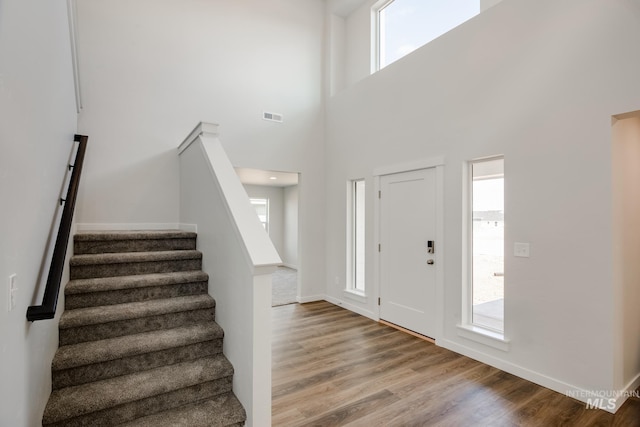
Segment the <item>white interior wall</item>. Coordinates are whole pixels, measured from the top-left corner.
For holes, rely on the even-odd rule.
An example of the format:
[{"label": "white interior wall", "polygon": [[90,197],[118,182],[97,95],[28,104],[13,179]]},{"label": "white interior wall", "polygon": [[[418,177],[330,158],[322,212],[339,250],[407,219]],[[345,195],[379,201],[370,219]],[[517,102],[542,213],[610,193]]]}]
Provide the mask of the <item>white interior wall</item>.
[{"label": "white interior wall", "polygon": [[[303,295],[323,295],[324,256],[323,209],[324,203],[323,160],[324,120],[322,104],[322,78],[324,7],[322,0],[247,0],[240,2],[187,0],[178,2],[170,0],[84,0],[78,4],[79,56],[84,107],[78,122],[79,129],[90,135],[93,144],[87,155],[85,186],[79,206],[79,221],[85,223],[174,223],[178,221],[178,180],[176,146],[196,123],[204,121],[220,124],[220,138],[234,166],[268,170],[295,170],[308,177],[301,184],[301,193],[317,195],[301,200],[301,255],[307,260],[305,271],[310,280],[304,280]],[[283,114],[284,123],[274,123],[261,119],[264,110]]]},{"label": "white interior wall", "polygon": [[298,185],[284,187],[284,227],[283,250],[281,257],[285,265],[291,268],[298,269],[298,205],[299,201],[298,190]]},{"label": "white interior wall", "polygon": [[502,1],[504,0],[480,0],[480,8],[481,12],[485,11],[487,9],[496,5]]},{"label": "white interior wall", "polygon": [[613,237],[614,265],[613,277],[616,288],[616,348],[619,353],[616,368],[616,387],[620,389],[636,379],[640,372],[640,300],[640,265],[638,261],[640,257],[640,112],[615,119],[612,127],[613,211],[613,219],[614,233]]},{"label": "white interior wall", "polygon": [[344,87],[349,87],[371,74],[372,54],[372,49],[371,26],[372,20],[371,9],[378,0],[366,0],[362,5],[345,18],[344,43],[346,52],[344,66],[345,80]]},{"label": "white interior wall", "polygon": [[[44,257],[49,234],[57,231],[52,229],[68,161],[72,151],[77,118],[75,103],[66,2],[43,0],[2,0],[0,4],[0,142],[2,149],[0,160],[0,187],[3,203],[0,239],[0,355],[0,426],[28,427],[40,425],[45,404],[51,391],[51,361],[58,345],[57,320],[47,320],[30,323],[26,320],[27,306],[41,303],[50,260]],[[16,308],[8,312],[8,277],[16,273]],[[63,284],[69,279],[65,269]]]},{"label": "white interior wall", "polygon": [[[547,1],[512,0],[503,2],[379,72],[328,100],[326,168],[327,278],[346,278],[346,207],[345,182],[352,177],[366,176],[368,192],[368,219],[373,219],[373,169],[441,155],[445,157],[444,192],[444,241],[439,245],[444,255],[444,331],[438,343],[563,392],[568,389],[607,390],[613,388],[613,323],[611,175],[610,115],[638,109],[640,58],[632,54],[640,37],[640,3],[631,0]],[[463,167],[467,160],[498,154],[505,155],[506,247],[505,256],[505,336],[511,340],[508,353],[459,337],[456,326],[461,321]],[[377,316],[372,220],[368,220],[367,302],[343,301],[358,311]],[[348,25],[363,20],[355,15],[347,17],[347,37],[356,37],[347,46],[369,37],[370,27]],[[341,301],[344,282],[326,281],[328,297]],[[530,242],[531,258],[514,258],[513,242]]]},{"label": "white interior wall", "polygon": [[345,88],[345,66],[346,61],[345,34],[346,24],[344,18],[333,14],[329,12],[329,8],[327,8],[326,22],[328,39],[327,44],[328,48],[325,54],[326,61],[325,66],[325,83],[328,91],[328,95],[333,96]]},{"label": "white interior wall", "polygon": [[250,198],[265,198],[269,200],[269,225],[268,234],[280,257],[283,258],[284,250],[284,237],[285,223],[284,200],[284,189],[280,187],[249,185],[244,184],[244,188]]}]

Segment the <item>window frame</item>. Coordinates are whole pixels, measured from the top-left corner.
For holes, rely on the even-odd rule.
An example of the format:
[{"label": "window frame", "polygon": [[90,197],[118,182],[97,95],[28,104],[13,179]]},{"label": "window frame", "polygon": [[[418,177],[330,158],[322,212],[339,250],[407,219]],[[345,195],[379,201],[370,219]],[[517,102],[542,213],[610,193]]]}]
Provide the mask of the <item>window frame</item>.
[{"label": "window frame", "polygon": [[[506,320],[503,316],[503,327],[502,331],[479,324],[473,322],[473,202],[473,165],[489,161],[502,159],[505,163],[505,155],[494,155],[467,161],[464,170],[464,198],[463,227],[464,231],[463,260],[462,313],[461,322],[458,326],[458,335],[473,341],[504,351],[509,351],[510,340],[505,337]],[[503,180],[506,174],[503,168]],[[504,245],[506,250],[506,239],[504,239]]]},{"label": "window frame", "polygon": [[383,45],[382,41],[384,34],[384,30],[382,27],[381,16],[380,12],[384,10],[388,6],[396,0],[380,0],[374,4],[372,9],[373,23],[374,24],[372,34],[373,44],[373,50],[372,73],[382,70],[381,64],[383,53],[382,54]]},{"label": "window frame", "polygon": [[[347,270],[346,291],[360,296],[365,296],[367,287],[366,284],[366,180],[363,178],[351,179],[348,184],[348,206],[347,213],[348,217],[347,244]],[[363,269],[359,272],[363,275],[361,282],[363,286],[359,287],[358,264],[359,260],[358,229],[362,231],[362,249],[361,253]],[[363,209],[365,213],[361,217],[364,223],[360,229],[358,219],[360,210]],[[361,204],[360,209],[358,209],[358,195],[362,195]],[[361,190],[357,190],[360,184],[362,184]]]},{"label": "window frame", "polygon": [[[371,75],[379,71],[397,61],[407,55],[408,53],[394,60],[383,67],[382,64],[383,55],[382,50],[384,49],[383,44],[384,29],[381,24],[381,12],[397,0],[379,0],[371,6],[371,64]],[[421,48],[435,39],[447,33],[483,12],[481,0],[478,0],[479,8],[478,13],[455,25],[451,28],[417,47],[414,50]]]}]

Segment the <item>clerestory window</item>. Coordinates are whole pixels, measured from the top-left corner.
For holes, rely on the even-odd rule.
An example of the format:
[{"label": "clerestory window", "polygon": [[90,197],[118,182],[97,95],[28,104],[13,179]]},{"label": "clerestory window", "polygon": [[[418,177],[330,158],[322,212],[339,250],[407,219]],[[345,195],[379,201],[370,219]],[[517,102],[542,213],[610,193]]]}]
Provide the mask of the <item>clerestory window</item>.
[{"label": "clerestory window", "polygon": [[375,9],[376,23],[377,71],[394,62],[461,24],[480,13],[480,0],[388,0],[378,3]]}]

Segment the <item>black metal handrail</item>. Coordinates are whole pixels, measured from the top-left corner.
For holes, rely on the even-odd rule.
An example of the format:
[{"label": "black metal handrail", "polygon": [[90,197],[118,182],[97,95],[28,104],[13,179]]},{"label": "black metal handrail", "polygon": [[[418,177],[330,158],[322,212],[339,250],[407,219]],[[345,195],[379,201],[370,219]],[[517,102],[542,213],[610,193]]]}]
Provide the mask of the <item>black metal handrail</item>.
[{"label": "black metal handrail", "polygon": [[54,318],[60,289],[66,256],[67,249],[70,236],[75,205],[86,148],[88,137],[84,135],[75,135],[74,141],[79,143],[76,154],[75,160],[73,165],[68,166],[73,169],[67,193],[66,198],[59,201],[64,204],[64,206],[55,244],[50,267],[43,298],[42,304],[28,307],[27,314],[27,320],[32,321],[50,319]]}]

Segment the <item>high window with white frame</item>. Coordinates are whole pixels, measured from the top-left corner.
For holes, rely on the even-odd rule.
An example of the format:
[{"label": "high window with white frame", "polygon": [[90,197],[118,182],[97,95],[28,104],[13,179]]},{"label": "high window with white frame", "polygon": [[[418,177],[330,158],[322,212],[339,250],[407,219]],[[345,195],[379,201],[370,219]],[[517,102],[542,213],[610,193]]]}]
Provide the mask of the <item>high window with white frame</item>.
[{"label": "high window with white frame", "polygon": [[364,179],[350,181],[350,217],[349,256],[350,276],[348,286],[348,290],[354,291],[358,293],[365,293],[365,183]]},{"label": "high window with white frame", "polygon": [[470,162],[470,226],[469,247],[470,278],[469,289],[470,299],[468,308],[470,312],[468,318],[471,324],[500,333],[504,333],[504,226],[505,222],[504,201],[504,157],[496,157]]},{"label": "high window with white frame", "polygon": [[385,0],[376,4],[375,12],[376,22],[376,39],[377,53],[376,70],[379,70],[392,63],[468,20],[480,13],[480,0]]}]

